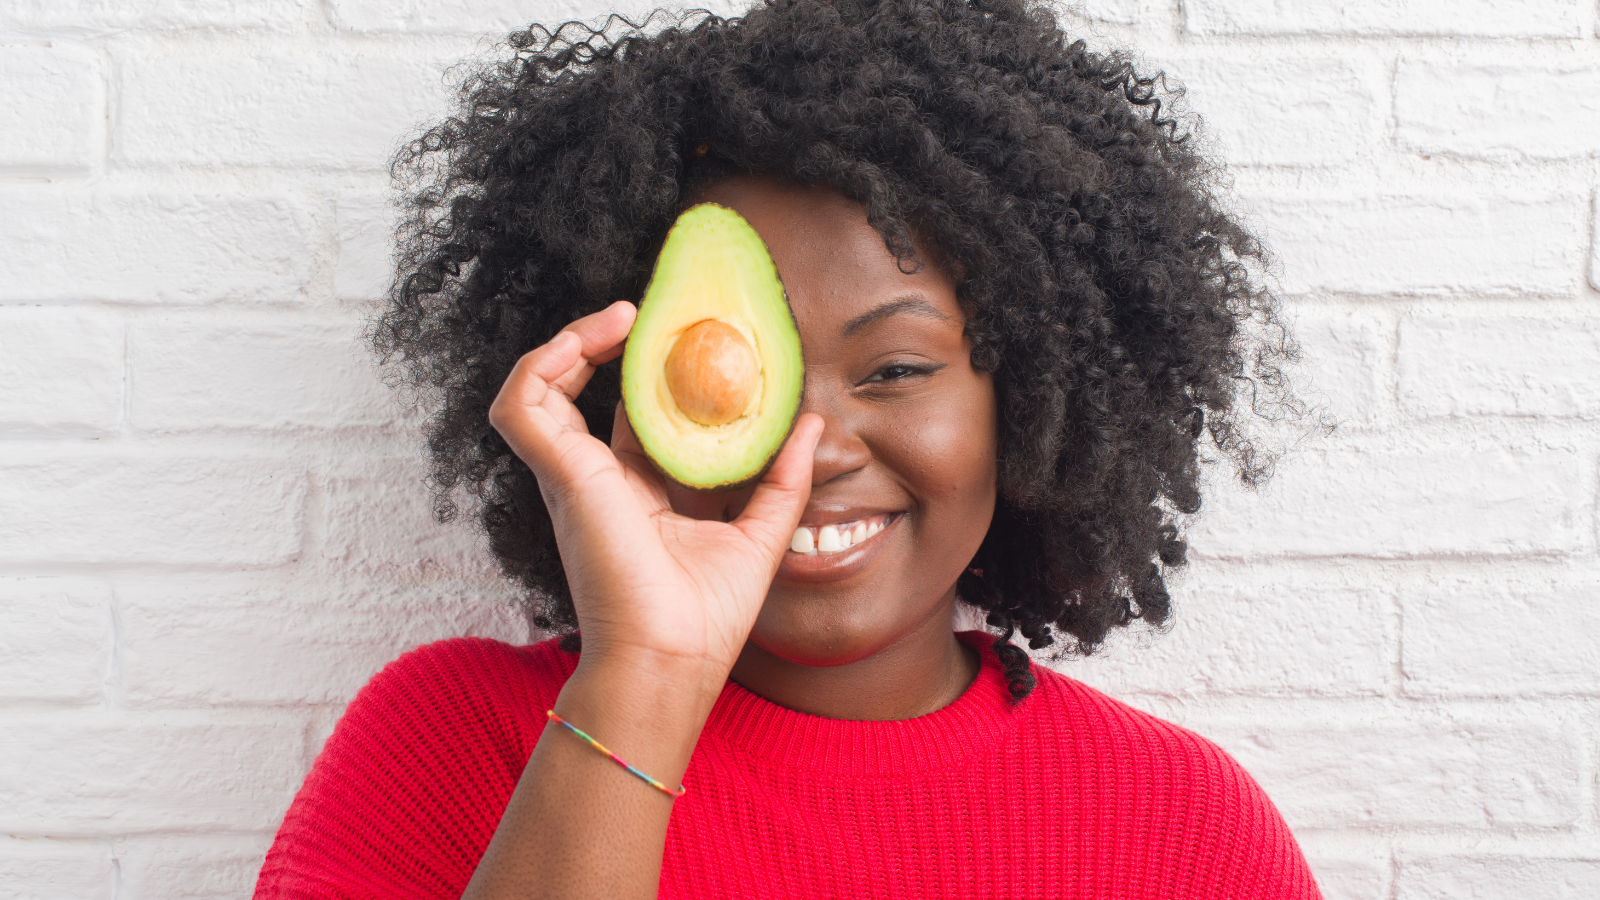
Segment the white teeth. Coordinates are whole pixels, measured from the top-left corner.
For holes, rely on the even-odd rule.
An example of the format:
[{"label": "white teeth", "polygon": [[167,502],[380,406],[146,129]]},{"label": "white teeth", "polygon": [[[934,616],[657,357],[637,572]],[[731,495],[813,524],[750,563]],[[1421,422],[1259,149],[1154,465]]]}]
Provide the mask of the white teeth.
[{"label": "white teeth", "polygon": [[797,553],[811,554],[815,549],[814,542],[811,529],[803,526],[796,529],[789,545],[789,549]]},{"label": "white teeth", "polygon": [[817,541],[817,551],[822,552],[836,552],[845,549],[838,529],[833,525],[824,525],[819,530]]},{"label": "white teeth", "polygon": [[877,516],[852,522],[815,526],[801,526],[796,528],[789,545],[790,551],[809,555],[835,553],[849,549],[884,530],[890,520],[890,516]]}]

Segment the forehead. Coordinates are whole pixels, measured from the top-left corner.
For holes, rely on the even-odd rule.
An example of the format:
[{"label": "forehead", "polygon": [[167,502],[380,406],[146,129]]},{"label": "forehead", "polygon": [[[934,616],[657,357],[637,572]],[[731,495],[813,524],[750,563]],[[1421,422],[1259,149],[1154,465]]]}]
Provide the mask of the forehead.
[{"label": "forehead", "polygon": [[869,224],[864,207],[825,185],[800,186],[769,176],[737,176],[717,181],[696,192],[693,202],[715,202],[739,212],[760,235],[770,251],[801,328],[834,326],[834,332],[848,321],[889,301],[910,296],[928,300],[958,323],[963,319],[956,299],[954,282],[920,245],[916,247],[921,264],[914,273],[902,272],[900,262],[887,249],[882,234]]}]

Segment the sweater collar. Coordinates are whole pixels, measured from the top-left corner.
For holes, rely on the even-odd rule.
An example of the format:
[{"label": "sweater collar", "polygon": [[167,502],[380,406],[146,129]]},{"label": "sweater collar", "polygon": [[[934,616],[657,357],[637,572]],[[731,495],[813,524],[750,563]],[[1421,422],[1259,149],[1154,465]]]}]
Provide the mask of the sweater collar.
[{"label": "sweater collar", "polygon": [[954,702],[930,714],[904,720],[862,721],[825,718],[781,707],[729,681],[716,703],[702,734],[761,768],[805,769],[818,774],[854,778],[882,778],[958,768],[967,758],[995,747],[1011,732],[1028,702],[1012,706],[1000,662],[991,649],[994,636],[979,632],[962,632],[957,637],[980,654],[980,671],[971,685]]}]

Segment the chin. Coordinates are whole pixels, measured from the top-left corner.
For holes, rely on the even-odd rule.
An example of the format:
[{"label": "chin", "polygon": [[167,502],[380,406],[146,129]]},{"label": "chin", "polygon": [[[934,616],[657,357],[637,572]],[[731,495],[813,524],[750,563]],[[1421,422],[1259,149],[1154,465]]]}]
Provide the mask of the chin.
[{"label": "chin", "polygon": [[901,621],[900,617],[874,615],[854,598],[841,598],[834,609],[825,608],[828,604],[818,599],[770,595],[750,634],[749,642],[767,654],[789,663],[814,667],[832,667],[852,664],[880,653],[916,630],[925,617]]},{"label": "chin", "polygon": [[881,643],[875,629],[862,627],[863,623],[849,621],[849,618],[826,614],[818,615],[796,610],[785,613],[772,610],[774,603],[770,598],[751,632],[749,641],[763,652],[789,663],[815,667],[831,667],[849,664],[874,655],[893,640]]}]

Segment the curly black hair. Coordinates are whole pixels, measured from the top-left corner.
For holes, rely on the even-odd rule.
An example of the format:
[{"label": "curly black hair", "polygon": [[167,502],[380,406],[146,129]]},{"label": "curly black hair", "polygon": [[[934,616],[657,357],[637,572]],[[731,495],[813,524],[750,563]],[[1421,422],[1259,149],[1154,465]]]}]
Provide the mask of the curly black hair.
[{"label": "curly black hair", "polygon": [[[1069,635],[1062,652],[1092,652],[1113,628],[1138,620],[1160,626],[1171,611],[1164,576],[1186,562],[1179,517],[1198,511],[1203,438],[1250,483],[1264,477],[1271,463],[1240,430],[1242,415],[1259,404],[1291,400],[1280,366],[1296,354],[1261,272],[1268,254],[1216,199],[1217,171],[1163,107],[1175,94],[1120,55],[1092,52],[1066,37],[1046,6],[1021,0],[766,0],[739,19],[696,13],[637,24],[615,17],[599,28],[574,23],[513,33],[507,58],[482,66],[463,82],[458,112],[403,148],[393,165],[407,204],[397,277],[371,335],[378,354],[437,407],[429,429],[437,517],[451,519],[466,489],[504,572],[526,588],[525,609],[536,626],[570,634],[577,624],[549,516],[533,475],[488,423],[488,408],[517,359],[576,318],[641,294],[662,238],[695,183],[730,172],[769,172],[802,184],[826,183],[860,204],[902,266],[915,267],[911,234],[924,235],[959,271],[975,366],[992,374],[999,405],[999,502],[989,532],[957,587],[962,601],[986,612],[1016,700],[1033,688],[1027,653],[1010,642],[1017,631],[1037,650]],[[593,434],[608,440],[620,389],[615,364],[603,366],[577,402]]]}]

